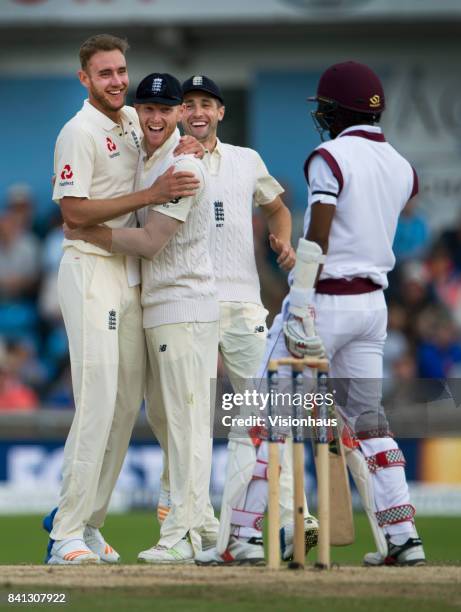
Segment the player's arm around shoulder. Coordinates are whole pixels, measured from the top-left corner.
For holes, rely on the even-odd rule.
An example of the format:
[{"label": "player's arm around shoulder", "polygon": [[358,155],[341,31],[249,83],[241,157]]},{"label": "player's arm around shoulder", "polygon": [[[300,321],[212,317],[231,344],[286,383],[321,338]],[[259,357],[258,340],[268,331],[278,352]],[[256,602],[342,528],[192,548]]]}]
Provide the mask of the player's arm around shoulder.
[{"label": "player's arm around shoulder", "polygon": [[167,202],[149,207],[149,210],[145,226],[134,231],[138,232],[138,236],[128,244],[126,239],[133,237],[127,233],[131,230],[114,230],[112,236],[112,250],[127,252],[127,248],[136,248],[141,256],[148,259],[153,259],[168,243],[186,221],[193,205],[200,200],[205,188],[205,169],[203,163],[192,155],[181,155],[174,162],[175,172],[191,172],[199,183],[198,191],[193,195],[174,199]]},{"label": "player's arm around shoulder", "polygon": [[204,198],[206,191],[208,174],[204,162],[190,154],[177,156],[174,162],[174,173],[182,173],[186,172],[191,174],[197,182],[197,188],[194,194],[187,197],[176,198],[158,206],[154,206],[153,210],[175,218],[183,222],[185,222],[193,206],[200,204]]},{"label": "player's arm around shoulder", "polygon": [[196,157],[192,154],[182,154],[175,159],[175,172],[188,172],[193,173],[197,181],[199,181],[199,186],[194,197],[198,199],[204,190],[207,184],[208,171],[204,161]]},{"label": "player's arm around shoulder", "polygon": [[103,225],[98,225],[86,228],[71,229],[64,224],[64,231],[65,237],[71,240],[83,240],[113,253],[138,256],[151,260],[163,249],[182,224],[182,221],[150,209],[148,213],[145,226],[138,228],[120,228],[112,229]]},{"label": "player's arm around shoulder", "polygon": [[92,199],[90,195],[96,155],[96,144],[89,126],[76,124],[71,121],[63,129],[58,139],[55,155],[55,170],[56,180],[54,188],[53,199],[60,203],[64,221],[70,229],[88,228],[134,211],[154,203],[160,203],[176,197],[187,197],[195,192],[199,186],[192,173],[178,171],[173,175],[168,168],[151,186],[125,195],[100,199]]},{"label": "player's arm around shoulder", "polygon": [[53,198],[60,206],[65,224],[71,229],[77,229],[92,226],[118,216],[126,211],[110,204],[113,200],[92,199],[91,194],[97,156],[97,146],[94,134],[94,127],[90,124],[76,116],[63,127],[56,142],[54,167],[56,179],[53,192]]},{"label": "player's arm around shoulder", "polygon": [[100,225],[87,228],[65,228],[65,236],[70,239],[82,239],[115,253],[138,256],[151,260],[163,249],[186,220],[192,206],[204,187],[205,182],[204,175],[200,170],[201,162],[188,154],[188,160],[184,162],[181,158],[174,162],[174,171],[179,173],[186,172],[193,173],[199,183],[198,191],[193,195],[175,198],[161,204],[149,205],[147,217],[144,227],[136,228],[122,228],[112,229]]}]

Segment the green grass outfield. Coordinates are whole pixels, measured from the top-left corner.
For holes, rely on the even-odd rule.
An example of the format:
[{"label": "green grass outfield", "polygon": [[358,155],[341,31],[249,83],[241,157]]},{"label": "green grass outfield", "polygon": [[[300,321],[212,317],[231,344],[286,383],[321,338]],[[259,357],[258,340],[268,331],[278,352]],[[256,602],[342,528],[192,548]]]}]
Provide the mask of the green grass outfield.
[{"label": "green grass outfield", "polygon": [[[404,580],[396,580],[395,568],[352,570],[350,581],[347,566],[360,565],[363,554],[374,549],[365,515],[355,514],[356,542],[353,546],[332,549],[332,560],[345,568],[316,575],[311,568],[306,574],[283,570],[275,575],[266,569],[248,569],[236,577],[222,578],[233,568],[225,568],[212,574],[217,568],[196,568],[193,582],[181,578],[193,572],[185,567],[168,569],[168,578],[177,576],[176,583],[169,584],[153,566],[144,585],[135,586],[130,576],[137,576],[141,570],[132,566],[111,579],[111,567],[100,567],[102,580],[84,585],[76,582],[74,586],[58,586],[54,574],[47,573],[48,582],[20,581],[27,570],[53,572],[52,568],[29,568],[42,563],[47,539],[41,527],[41,516],[0,516],[1,545],[0,550],[0,584],[0,609],[11,610],[15,608],[62,608],[62,604],[7,604],[8,593],[66,593],[65,610],[95,610],[197,612],[307,611],[326,612],[447,612],[461,609],[461,570],[455,567],[407,568]],[[156,543],[159,528],[153,514],[133,512],[125,515],[113,515],[108,518],[104,532],[106,538],[120,552],[124,564],[134,564],[139,551]],[[429,562],[434,565],[461,566],[460,519],[420,517],[418,521],[418,529],[423,539]],[[73,577],[77,569],[68,567],[57,574]],[[6,565],[29,566],[13,568],[17,575],[13,581]],[[449,579],[440,579],[444,572],[451,572]],[[314,554],[308,561],[316,561]]]},{"label": "green grass outfield", "polygon": [[[368,597],[361,595],[355,598],[336,596],[294,596],[283,592],[275,599],[273,591],[269,594],[256,588],[230,589],[224,586],[218,589],[186,586],[188,587],[175,587],[173,594],[171,588],[92,590],[66,591],[67,600],[66,604],[29,604],[6,604],[4,597],[0,604],[0,610],[29,608],[38,609],[55,609],[88,612],[98,611],[143,612],[153,611],[162,612],[354,612],[459,612],[460,608],[459,604],[437,598],[423,598],[396,597],[391,594],[386,597]],[[15,589],[15,592],[31,593],[31,589]],[[0,587],[0,598],[3,593]]]},{"label": "green grass outfield", "polygon": [[[43,562],[47,540],[47,536],[41,525],[42,516],[22,515],[24,516],[0,516],[0,532],[1,536],[0,555],[0,564],[39,564]],[[159,535],[158,523],[153,513],[141,512],[133,512],[128,514],[108,516],[103,532],[105,537],[121,555],[123,563],[131,564],[136,562],[137,554],[142,550],[148,548],[157,542]],[[436,564],[461,564],[461,517],[419,517],[417,521],[418,530],[423,540],[427,557],[430,562]],[[355,513],[356,542],[352,546],[332,548],[332,560],[340,564],[360,565],[363,555],[367,552],[374,550],[374,544],[365,514]]]}]

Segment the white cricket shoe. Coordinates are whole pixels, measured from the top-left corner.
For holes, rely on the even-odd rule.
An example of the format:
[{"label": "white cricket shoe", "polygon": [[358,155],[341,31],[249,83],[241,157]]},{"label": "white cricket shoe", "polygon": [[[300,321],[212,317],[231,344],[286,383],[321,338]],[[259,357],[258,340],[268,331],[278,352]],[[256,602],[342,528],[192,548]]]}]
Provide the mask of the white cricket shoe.
[{"label": "white cricket shoe", "polygon": [[84,539],[85,543],[92,552],[98,555],[101,561],[105,563],[114,564],[120,562],[120,556],[115,549],[107,543],[99,530],[90,526],[86,526],[84,532]]},{"label": "white cricket shoe", "polygon": [[384,565],[385,559],[386,557],[379,552],[375,551],[377,552],[371,552],[366,554],[363,558],[363,565],[368,566],[376,566],[376,567]]},{"label": "white cricket shoe", "polygon": [[420,537],[411,537],[402,545],[393,544],[388,537],[388,554],[384,557],[380,552],[368,553],[364,556],[363,564],[367,566],[381,566],[385,565],[390,566],[420,566],[426,564],[426,558]]},{"label": "white cricket shoe", "polygon": [[54,541],[50,551],[50,557],[47,562],[47,564],[54,565],[70,565],[95,564],[100,562],[99,556],[89,549],[82,538],[68,538],[63,540]]},{"label": "white cricket shoe", "polygon": [[200,566],[237,565],[252,565],[261,566],[265,564],[263,541],[259,538],[251,538],[248,540],[241,539],[231,536],[226,550],[221,556],[217,551],[216,547],[198,553],[195,558],[195,563]]},{"label": "white cricket shoe", "polygon": [[217,542],[217,538],[216,534],[210,533],[211,534],[203,535],[201,537],[202,551],[206,551],[216,547]]},{"label": "white cricket shoe", "polygon": [[160,545],[156,545],[139,553],[138,558],[138,562],[153,564],[190,564],[194,562],[194,553],[191,543],[185,538],[183,538],[174,546],[170,548]]},{"label": "white cricket shoe", "polygon": [[157,506],[157,519],[161,525],[166,518],[171,508],[171,501],[170,492],[163,488],[161,484]]},{"label": "white cricket shoe", "polygon": [[[319,524],[317,518],[312,515],[310,515],[304,518],[304,530],[305,552],[306,556],[308,554],[309,550],[317,545],[318,539]],[[290,523],[280,529],[280,539],[281,555],[283,560],[286,561],[292,560],[293,554],[293,546],[294,524]]]}]

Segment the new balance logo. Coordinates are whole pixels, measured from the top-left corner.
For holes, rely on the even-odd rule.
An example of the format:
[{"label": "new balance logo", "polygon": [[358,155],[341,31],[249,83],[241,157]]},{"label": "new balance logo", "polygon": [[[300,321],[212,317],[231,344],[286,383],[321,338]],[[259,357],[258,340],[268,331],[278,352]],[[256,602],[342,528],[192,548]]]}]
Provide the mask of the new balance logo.
[{"label": "new balance logo", "polygon": [[221,201],[215,201],[214,203],[214,207],[215,217],[216,227],[222,227],[224,223],[224,209],[223,202]]},{"label": "new balance logo", "polygon": [[159,352],[165,352],[167,349],[167,345],[165,344],[161,344],[159,348]]},{"label": "new balance logo", "polygon": [[109,311],[108,324],[108,329],[111,330],[116,330],[117,326],[116,316],[116,312],[115,310],[111,310]]},{"label": "new balance logo", "polygon": [[263,333],[265,331],[265,327],[262,325],[258,326],[256,326],[254,330],[255,333]]}]

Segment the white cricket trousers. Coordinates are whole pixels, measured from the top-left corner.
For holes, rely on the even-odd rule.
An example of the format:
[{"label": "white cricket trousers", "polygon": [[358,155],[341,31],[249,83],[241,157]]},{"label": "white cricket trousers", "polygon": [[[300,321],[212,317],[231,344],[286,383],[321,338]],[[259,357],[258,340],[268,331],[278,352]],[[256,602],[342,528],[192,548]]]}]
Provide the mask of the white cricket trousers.
[{"label": "white cricket trousers", "polygon": [[[219,349],[234,392],[242,393],[249,388],[249,379],[255,379],[263,375],[260,370],[264,372],[265,366],[264,356],[266,351],[267,328],[265,323],[268,312],[264,307],[257,304],[233,302],[220,302]],[[293,521],[294,514],[293,501],[292,445],[290,438],[286,443],[287,450],[283,454],[282,466],[280,478],[280,521],[283,526]],[[258,479],[251,482],[248,489],[236,505],[236,509],[243,510],[249,505],[253,506],[253,498],[260,500],[260,489],[265,487],[265,483]],[[243,538],[261,535],[254,529],[245,527],[238,529]],[[266,450],[263,444],[257,449],[257,460],[267,462]],[[305,516],[309,513],[305,501]]]},{"label": "white cricket trousers", "polygon": [[263,306],[251,303],[233,302],[220,302],[219,307],[220,316],[219,325],[219,349],[227,375],[235,392],[244,392],[247,387],[246,381],[256,376],[265,352],[267,332],[266,319],[268,312]]},{"label": "white cricket trousers", "polygon": [[[375,417],[381,404],[382,366],[384,342],[386,338],[387,310],[384,296],[382,290],[356,295],[333,295],[315,294],[316,320],[316,331],[323,341],[330,364],[330,378],[350,380],[348,405],[340,407],[342,414],[353,430],[362,429],[357,423],[369,410]],[[381,513],[410,505],[410,499],[403,466],[394,466],[372,473],[372,480],[376,513]],[[277,359],[288,355],[283,332],[283,312],[275,318],[269,333],[266,353],[264,361],[268,363],[269,359]],[[398,450],[397,442],[391,437],[375,437],[360,441],[361,450],[366,458],[372,457],[378,453]],[[409,538],[413,533],[413,523],[410,519],[384,525],[384,531],[392,536],[406,534]],[[267,491],[265,488],[260,499],[254,499],[252,506],[248,505],[247,509],[257,512],[267,504]],[[290,366],[281,366],[279,370],[279,376],[291,376]],[[366,384],[365,379],[369,379],[369,385]]]},{"label": "white cricket trousers", "polygon": [[102,256],[83,253],[70,246],[63,254],[58,275],[58,289],[60,304],[68,337],[75,408],[75,414],[64,449],[63,477],[59,506],[51,536],[55,540],[82,536],[86,524],[99,528],[103,524],[110,498],[124,460],[135,421],[143,398],[145,370],[145,344],[139,291],[138,287],[128,288],[124,255]]},{"label": "white cricket trousers", "polygon": [[201,551],[201,538],[205,524],[210,537],[216,538],[218,523],[213,514],[209,496],[212,450],[212,416],[211,407],[214,402],[214,381],[216,377],[218,334],[218,322],[197,322],[163,325],[145,330],[148,353],[146,408],[148,420],[167,458],[169,477],[171,509],[161,527],[159,544],[169,548],[175,546],[188,532],[195,552]]},{"label": "white cricket trousers", "polygon": [[[258,375],[266,349],[266,340],[267,336],[266,319],[268,312],[262,305],[243,302],[219,302],[219,349],[226,372],[230,380],[234,392],[243,393]],[[293,521],[294,512],[293,505],[293,495],[292,452],[291,439],[286,442],[287,450],[283,455],[283,459],[280,480],[281,493],[280,498],[280,513],[282,526]],[[257,480],[252,482],[248,491],[248,503],[252,504],[252,497],[260,498],[259,489],[265,486]],[[214,514],[210,508],[207,512],[202,534],[207,534],[213,530],[214,522]],[[162,487],[167,491],[170,487],[168,477],[167,456],[164,452],[164,467],[162,477]],[[237,504],[237,509],[244,509],[247,501],[247,490]],[[248,537],[259,535],[256,531],[248,528],[241,528],[240,533],[248,533]],[[258,457],[266,452],[266,448],[260,448],[257,452]],[[234,452],[239,452],[239,447],[234,445]],[[308,515],[307,504],[305,501],[305,514]],[[259,457],[266,462],[267,457]]]}]

